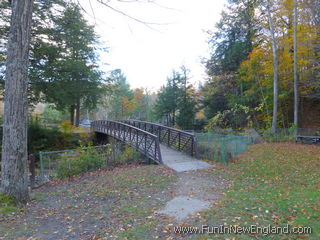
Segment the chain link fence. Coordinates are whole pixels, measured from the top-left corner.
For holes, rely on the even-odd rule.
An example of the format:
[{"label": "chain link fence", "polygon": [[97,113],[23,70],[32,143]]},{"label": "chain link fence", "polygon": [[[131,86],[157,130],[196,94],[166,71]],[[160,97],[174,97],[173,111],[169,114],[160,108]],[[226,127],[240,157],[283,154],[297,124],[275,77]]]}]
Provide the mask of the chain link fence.
[{"label": "chain link fence", "polygon": [[82,173],[110,167],[114,167],[122,164],[145,161],[147,160],[142,157],[140,153],[136,151],[131,147],[125,145],[119,142],[115,142],[110,144],[99,146],[92,146],[81,148],[67,150],[44,152],[39,152],[40,162],[40,169],[38,179],[39,184],[42,184],[58,178],[72,177],[73,176]]},{"label": "chain link fence", "polygon": [[197,148],[197,152],[198,156],[202,159],[214,161],[218,162],[227,163],[234,157],[239,155],[247,151],[249,145],[253,143],[249,137],[250,136],[245,136],[225,135],[209,133],[196,133]]}]

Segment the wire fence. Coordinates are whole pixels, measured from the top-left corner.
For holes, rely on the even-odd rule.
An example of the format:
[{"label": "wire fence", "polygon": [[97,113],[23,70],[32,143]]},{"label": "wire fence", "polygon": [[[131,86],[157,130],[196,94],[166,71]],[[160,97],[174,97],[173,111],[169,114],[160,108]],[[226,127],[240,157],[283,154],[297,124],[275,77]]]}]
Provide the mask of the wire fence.
[{"label": "wire fence", "polygon": [[100,146],[93,146],[67,150],[44,152],[39,152],[40,162],[40,167],[39,174],[39,184],[42,184],[58,178],[70,177],[82,173],[99,169],[116,166],[128,163],[146,161],[146,159],[142,157],[140,153],[134,150],[134,149],[119,142],[109,144]]},{"label": "wire fence", "polygon": [[227,163],[233,158],[247,151],[249,145],[252,144],[248,136],[242,136],[226,135],[207,133],[196,133],[197,145],[198,156],[202,159],[214,161],[218,162]]},{"label": "wire fence", "polygon": [[275,142],[294,141],[299,141],[299,139],[304,143],[318,143],[320,138],[320,129],[316,128],[278,128],[274,134],[271,130],[272,129],[263,130],[259,130],[259,132],[263,140],[267,142]]}]

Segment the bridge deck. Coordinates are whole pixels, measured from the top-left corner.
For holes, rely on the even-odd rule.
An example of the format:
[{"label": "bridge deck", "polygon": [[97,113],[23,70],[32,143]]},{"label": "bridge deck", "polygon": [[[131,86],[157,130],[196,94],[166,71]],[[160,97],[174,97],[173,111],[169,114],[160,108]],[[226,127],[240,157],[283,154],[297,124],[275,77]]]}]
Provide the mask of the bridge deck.
[{"label": "bridge deck", "polygon": [[214,167],[214,166],[207,163],[203,161],[197,160],[197,159],[186,154],[170,148],[162,144],[160,144],[162,159],[163,164],[172,169],[178,172],[181,172],[193,170],[204,169]]}]

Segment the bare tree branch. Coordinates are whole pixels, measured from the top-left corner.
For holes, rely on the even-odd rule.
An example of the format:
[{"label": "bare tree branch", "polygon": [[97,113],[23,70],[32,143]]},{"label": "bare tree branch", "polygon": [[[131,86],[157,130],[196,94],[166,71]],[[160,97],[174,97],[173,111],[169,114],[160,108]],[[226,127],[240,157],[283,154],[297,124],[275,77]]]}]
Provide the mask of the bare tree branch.
[{"label": "bare tree branch", "polygon": [[[98,0],[96,1],[103,5],[116,12],[128,18],[144,25],[149,28],[153,30],[157,30],[150,26],[151,25],[167,25],[170,23],[159,23],[143,21],[144,20],[139,19],[128,14],[120,10],[113,7],[106,2],[110,2],[109,0],[105,1],[106,0]],[[120,2],[139,2],[139,0],[117,0]],[[153,4],[153,1],[149,1],[147,2],[152,2]]]},{"label": "bare tree branch", "polygon": [[95,26],[96,24],[96,18],[92,5],[91,0],[89,0],[89,4],[94,18]]}]

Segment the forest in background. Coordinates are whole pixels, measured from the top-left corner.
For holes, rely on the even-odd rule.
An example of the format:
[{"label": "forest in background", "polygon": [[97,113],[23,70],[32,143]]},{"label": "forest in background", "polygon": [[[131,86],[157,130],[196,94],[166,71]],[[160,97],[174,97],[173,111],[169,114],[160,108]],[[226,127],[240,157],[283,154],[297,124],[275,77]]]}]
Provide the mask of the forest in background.
[{"label": "forest in background", "polygon": [[274,35],[276,47],[276,55],[278,59],[278,99],[277,128],[287,128],[292,126],[294,122],[294,52],[297,52],[297,64],[299,107],[300,119],[298,126],[302,128],[303,118],[308,117],[301,110],[305,107],[311,107],[307,113],[313,116],[318,121],[314,127],[319,127],[319,98],[320,58],[319,54],[320,46],[320,2],[316,0],[304,0],[296,1],[297,17],[296,31],[297,49],[294,49],[294,0],[261,1],[257,0],[235,1],[230,2],[222,13],[220,21],[217,25],[215,32],[211,34],[210,42],[212,50],[211,58],[207,61],[206,65],[210,78],[204,85],[202,89],[204,110],[210,126],[223,126],[230,123],[235,127],[243,125],[249,125],[259,128],[271,128],[274,98],[274,86],[273,75],[275,70],[272,41],[272,35]]},{"label": "forest in background", "polygon": [[[34,21],[31,42],[31,63],[29,69],[29,104],[40,102],[51,104],[44,112],[45,118],[56,117],[55,121],[66,119],[66,113],[73,124],[79,125],[81,119],[87,118],[96,119],[127,119],[131,118],[158,122],[183,129],[199,129],[226,128],[241,129],[249,126],[258,129],[269,129],[272,125],[275,98],[274,85],[275,64],[273,50],[276,45],[278,88],[277,99],[276,128],[295,127],[294,120],[294,55],[296,51],[297,64],[299,113],[298,127],[319,127],[320,101],[319,89],[320,45],[320,0],[304,0],[296,1],[297,17],[295,34],[294,0],[263,1],[259,0],[228,0],[220,20],[212,30],[208,30],[211,56],[204,61],[208,76],[200,86],[191,85],[190,72],[186,66],[176,69],[168,76],[166,84],[156,93],[141,88],[132,90],[120,68],[104,74],[99,67],[99,53],[106,48],[100,41],[93,28],[85,19],[83,11],[76,5],[69,2],[57,0],[51,1],[35,0]],[[1,3],[1,28],[0,77],[4,78],[5,51],[10,12],[7,1]],[[295,35],[297,44],[295,49],[294,42]]]}]

